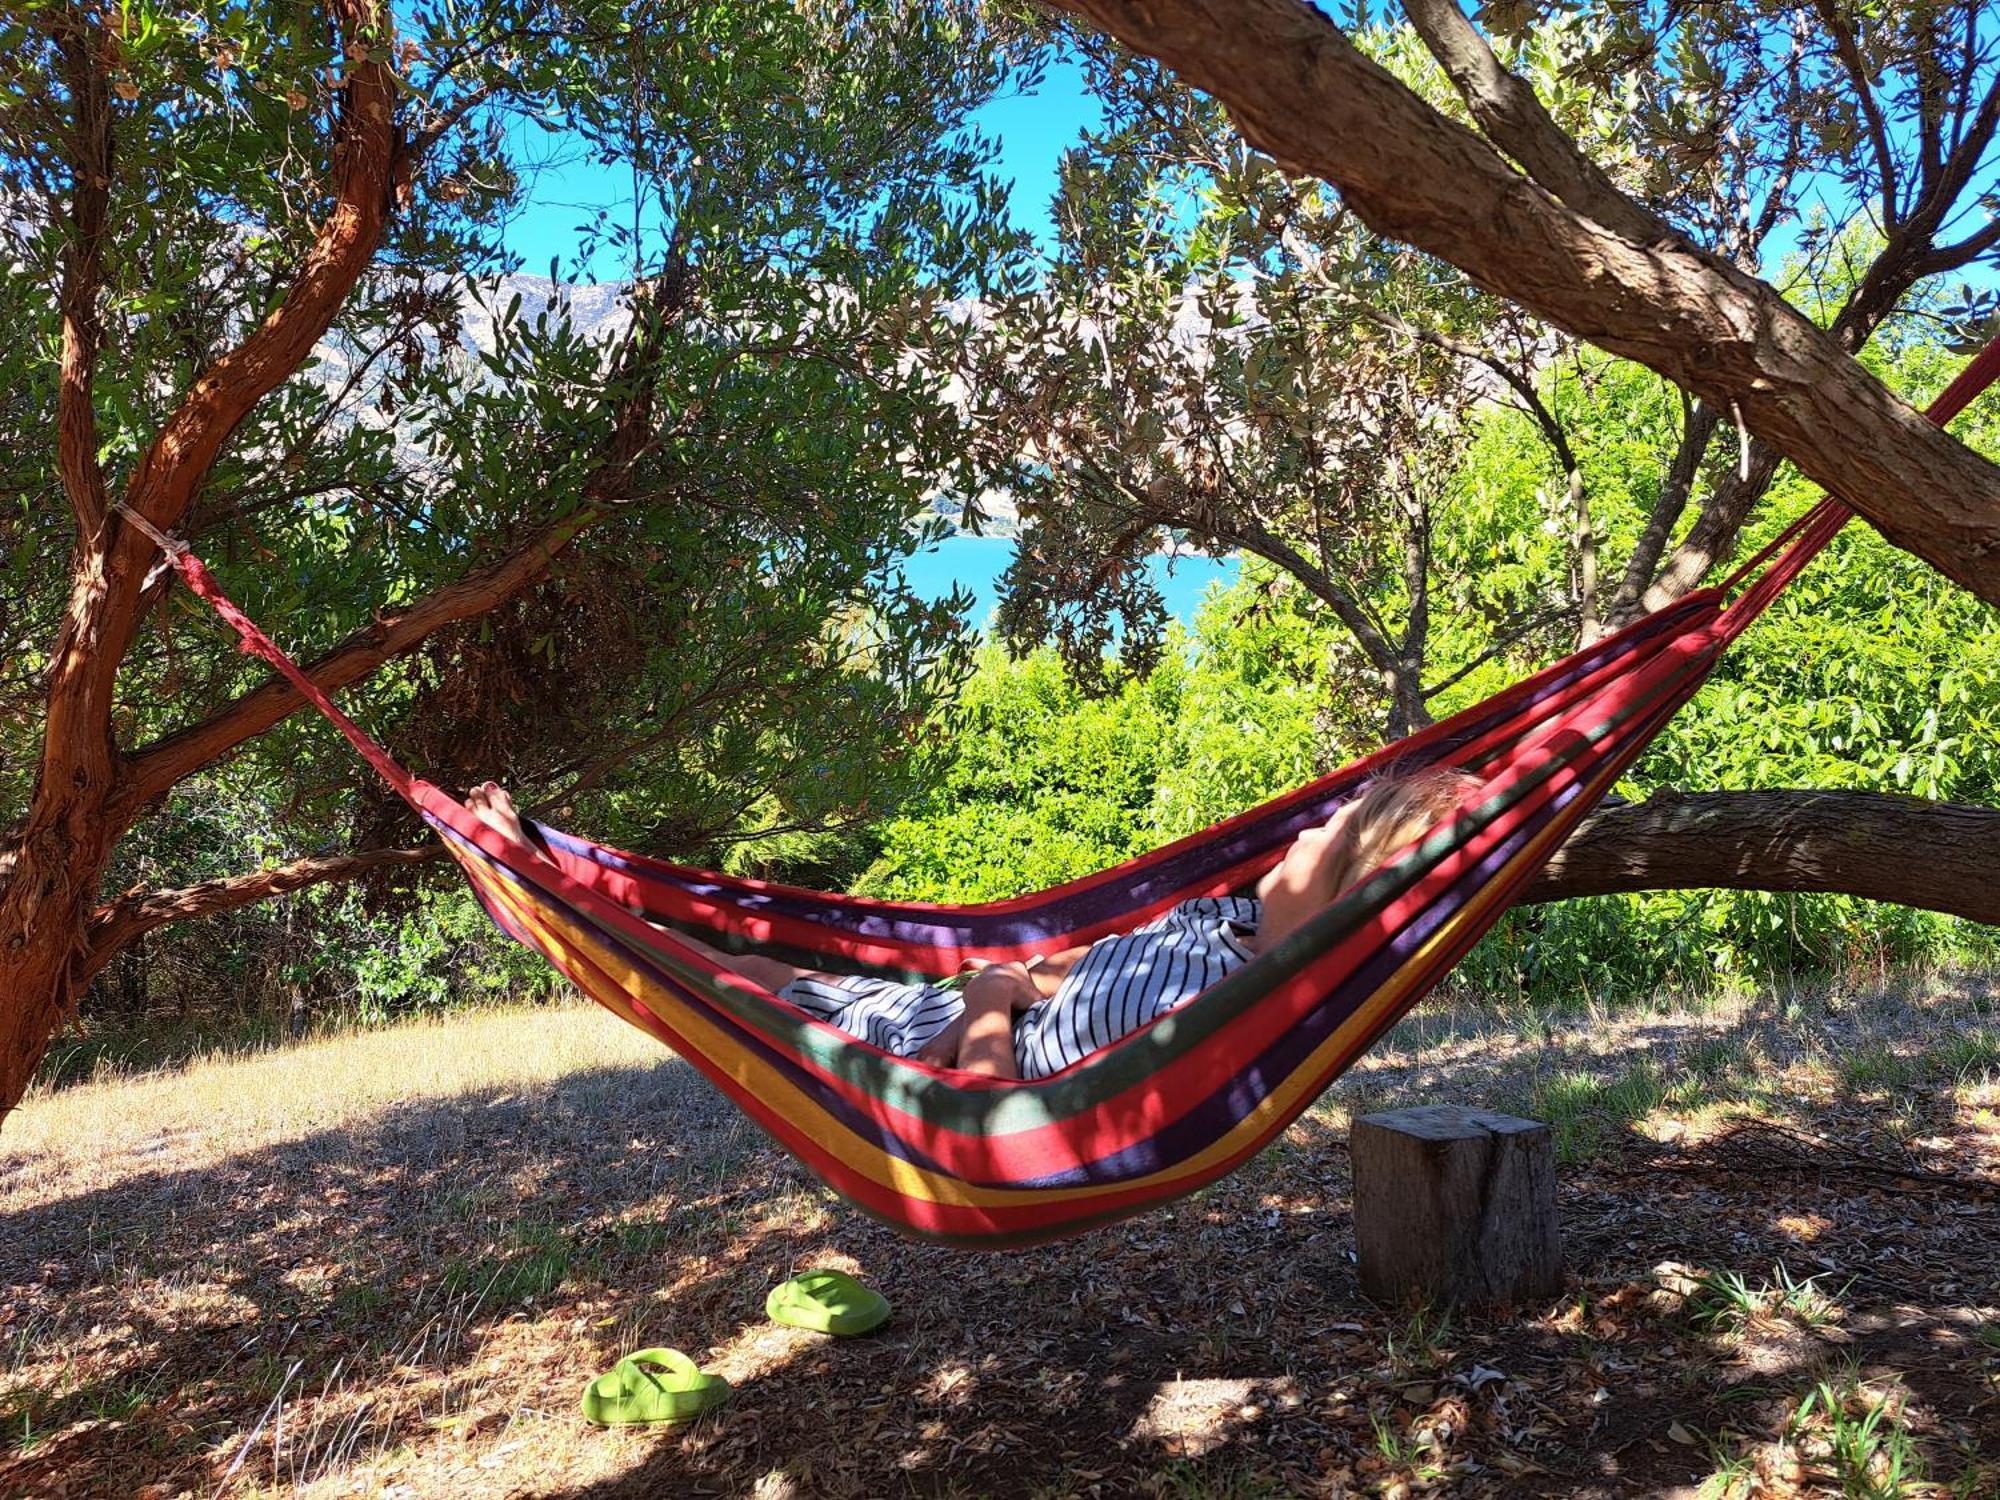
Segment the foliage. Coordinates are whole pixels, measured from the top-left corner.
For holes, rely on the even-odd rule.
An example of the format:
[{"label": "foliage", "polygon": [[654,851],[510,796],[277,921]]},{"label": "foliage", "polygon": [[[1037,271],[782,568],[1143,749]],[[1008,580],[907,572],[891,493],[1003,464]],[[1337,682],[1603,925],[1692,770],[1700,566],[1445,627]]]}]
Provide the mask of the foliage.
[{"label": "foliage", "polygon": [[[1221,109],[1155,62],[1088,34],[1071,37],[1104,113],[1065,159],[1056,211],[1059,235],[1047,283],[997,316],[985,373],[1000,434],[1026,458],[1020,479],[1029,548],[1012,576],[1002,622],[1017,647],[1052,639],[1086,681],[1111,643],[1142,668],[1156,651],[1162,616],[1136,560],[1170,532],[1193,545],[1250,552],[1293,574],[1391,687],[1380,722],[1391,736],[1435,716],[1455,685],[1516,638],[1581,641],[1694,587],[1728,555],[1778,467],[1776,454],[1731,432],[1733,420],[1485,295],[1453,268],[1371,234],[1325,183],[1293,177],[1247,147]],[[1985,335],[1993,298],[1943,281],[2000,253],[2000,226],[1968,227],[2000,97],[1996,47],[1976,4],[1860,8],[1802,4],[1665,7],[1639,0],[1584,11],[1531,1],[1479,12],[1499,53],[1645,228],[1683,238],[1779,285],[1853,349],[1904,336],[1897,319],[1919,313],[1950,349]],[[1509,435],[1543,477],[1502,522],[1443,481],[1468,430],[1496,403],[1528,418]],[[1438,110],[1463,118],[1468,108],[1441,62],[1453,49],[1422,22],[1372,26],[1358,13],[1355,41]],[[1471,527],[1491,538],[1502,573],[1467,568],[1454,539]],[[1599,395],[1578,392],[1606,381],[1638,420],[1628,426]],[[1484,633],[1450,628],[1473,613]]]},{"label": "foliage", "polygon": [[[1150,678],[1115,675],[1111,694],[1093,701],[1047,649],[1016,661],[989,647],[960,710],[943,723],[951,744],[930,791],[882,830],[870,888],[911,899],[1000,898],[1112,863],[1236,812],[1372,747],[1383,704],[1381,682],[1352,670],[1353,642],[1290,575],[1253,563],[1177,637]],[[1870,788],[1986,805],[2000,801],[1994,716],[2000,712],[2000,620],[1992,610],[1857,523],[1731,651],[1704,692],[1667,729],[1618,790],[1625,796],[1763,787]],[[1990,936],[1958,920],[1834,896],[1671,892],[1577,901],[1511,913],[1464,964],[1459,979],[1472,992],[1540,1001],[1642,995],[1665,987],[1697,991],[1833,969],[1989,956]],[[1463,577],[1471,604],[1433,627],[1441,661],[1485,653],[1495,615],[1564,565],[1536,518],[1547,486],[1547,456],[1517,412],[1487,412],[1451,478],[1448,502],[1461,524],[1439,540],[1440,569]],[[1611,528],[1631,523],[1651,500],[1632,457],[1672,434],[1649,376],[1612,363],[1586,367],[1553,394],[1595,438],[1581,453]],[[1538,665],[1564,645],[1556,631],[1517,642],[1439,696],[1440,709],[1456,709]],[[1917,397],[1942,385],[1957,362],[1934,346],[1908,344],[1883,373]],[[1781,485],[1745,549],[1758,545],[1812,501],[1805,485]],[[1959,429],[1981,449],[2000,441],[2000,420],[1986,402]]]},{"label": "foliage", "polygon": [[[233,594],[304,660],[464,577],[585,526],[546,577],[380,669],[349,705],[391,748],[445,785],[499,776],[533,806],[667,853],[712,855],[730,839],[849,825],[899,794],[914,726],[965,671],[967,649],[952,604],[922,601],[894,582],[894,564],[933,534],[929,496],[983,484],[946,386],[967,333],[951,299],[1014,284],[1022,246],[969,115],[1006,80],[1034,77],[1016,28],[968,5],[523,3],[383,8],[396,37],[343,45],[329,14],[253,0],[187,7],[31,5],[0,20],[0,255],[9,261],[0,307],[14,333],[0,355],[0,832],[16,828],[34,793],[51,663],[88,549],[73,552],[55,414],[63,299],[82,284],[102,342],[91,381],[96,456],[113,496],[130,484],[163,421],[293,283],[328,210],[347,69],[390,56],[405,154],[386,240],[309,357],[233,431],[179,524]],[[103,875],[107,888],[187,887],[304,850],[414,842],[422,831],[307,714],[289,719],[154,799]],[[266,676],[204,608],[168,582],[150,593],[116,683],[112,737],[132,759],[227,710]],[[504,249],[508,220],[537,200],[539,174],[582,164],[628,179],[628,201],[578,226],[579,248],[630,268],[620,286],[570,286],[560,265],[531,276]],[[427,896],[392,920],[440,927],[383,944],[362,984],[387,1007],[433,995],[428,944],[456,944],[466,912]],[[85,124],[101,117],[113,147],[102,231],[89,233],[72,190]],[[355,914],[343,900],[307,903],[338,929]]]}]

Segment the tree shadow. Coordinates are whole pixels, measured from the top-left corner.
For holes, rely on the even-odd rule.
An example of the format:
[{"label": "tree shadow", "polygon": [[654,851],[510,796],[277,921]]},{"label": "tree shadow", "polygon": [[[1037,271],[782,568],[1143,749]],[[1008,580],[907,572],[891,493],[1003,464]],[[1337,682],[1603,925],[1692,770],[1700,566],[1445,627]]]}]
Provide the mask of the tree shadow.
[{"label": "tree shadow", "polygon": [[[347,1395],[360,1407],[375,1384],[408,1367],[411,1399],[336,1418],[319,1438],[342,1449],[289,1455],[300,1475],[411,1440],[426,1424],[425,1403],[462,1378],[495,1328],[631,1272],[642,1259],[670,1251],[715,1267],[675,1301],[696,1342],[721,1334],[732,1308],[717,1288],[738,1264],[781,1257],[804,1236],[784,1234],[756,1210],[778,1172],[748,1173],[746,1163],[764,1154],[761,1138],[677,1061],[657,1066],[593,1068],[528,1096],[497,1089],[394,1107],[359,1125],[321,1131],[194,1169],[144,1170],[107,1186],[0,1214],[0,1254],[11,1269],[5,1316],[23,1338],[6,1430],[16,1449],[14,1483],[59,1473],[95,1494],[229,1466],[233,1453],[215,1459],[216,1433],[250,1432],[284,1396]],[[28,1346],[59,1347],[54,1384],[36,1386]],[[615,1359],[616,1325],[592,1331],[591,1362]],[[660,1210],[636,1228],[622,1213],[635,1203]]]},{"label": "tree shadow", "polygon": [[[906,1241],[836,1203],[682,1064],[588,1069],[524,1094],[492,1089],[394,1106],[367,1120],[187,1168],[144,1167],[117,1181],[0,1214],[14,1362],[0,1490],[128,1494],[146,1487],[341,1486],[394,1474],[417,1493],[862,1495],[1361,1492],[1432,1465],[1478,1464],[1483,1494],[1650,1494],[1687,1480],[1693,1456],[1664,1435],[1668,1420],[1745,1431],[1735,1373],[1699,1331],[1637,1312],[1658,1261],[1761,1274],[1777,1262],[1854,1281],[1849,1340],[1758,1372],[1760,1384],[1789,1393],[1828,1357],[1896,1367],[1928,1407],[1961,1412],[1982,1366],[1936,1354],[1970,1347],[1958,1304],[2000,1278],[1989,1233],[1969,1257],[1941,1237],[1992,1222],[1945,1203],[1890,1203],[1810,1161],[1778,1185],[1631,1132],[1563,1173],[1559,1189],[1574,1296],[1558,1307],[1483,1317],[1371,1306],[1353,1277],[1343,1108],[1438,1098],[1507,1107],[1508,1066],[1469,1055],[1371,1070],[1224,1183],[1120,1227],[1028,1251],[979,1256]],[[683,1431],[595,1432],[574,1409],[583,1382],[632,1347],[681,1346],[737,1384],[729,1406]],[[763,1294],[786,1275],[823,1262],[849,1267],[891,1296],[897,1315],[878,1335],[840,1341],[776,1328],[762,1318]],[[1625,1038],[1667,1074],[1790,1023],[1779,1006],[1717,1026],[1635,1021]],[[1953,1300],[1922,1285],[1949,1261],[1965,1294]],[[1533,1068],[1584,1067],[1560,1048]],[[1610,1071],[1632,1058],[1575,1052]]]}]

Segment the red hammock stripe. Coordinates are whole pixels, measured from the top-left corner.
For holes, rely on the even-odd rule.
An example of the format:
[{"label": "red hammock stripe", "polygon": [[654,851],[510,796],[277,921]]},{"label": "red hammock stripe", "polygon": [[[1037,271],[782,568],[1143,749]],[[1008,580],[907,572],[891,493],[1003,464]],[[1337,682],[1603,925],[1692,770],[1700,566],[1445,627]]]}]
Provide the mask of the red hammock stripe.
[{"label": "red hammock stripe", "polygon": [[[1212,1182],[1266,1144],[1457,962],[1707,676],[1718,656],[1836,535],[1849,513],[1830,499],[1787,528],[1728,581],[1748,585],[1725,609],[1720,590],[1701,591],[1472,708],[1325,779],[1121,866],[1009,901],[960,906],[873,901],[733,878],[602,847],[549,829],[551,857],[502,837],[437,788],[412,777],[338,709],[226,596],[197,558],[162,538],[184,578],[435,826],[501,928],[544,954],[581,989],[684,1056],[840,1195],[914,1236],[980,1248],[1032,1243],[1123,1218]],[[893,1057],[805,1015],[683,944],[663,923],[815,956],[830,964],[945,975],[970,956],[1020,956],[1118,931],[1188,896],[1239,889],[1267,868],[1301,827],[1326,817],[1377,769],[1433,763],[1467,766],[1484,777],[1484,792],[1301,930],[1181,1008],[1046,1080],[1008,1084]],[[1931,407],[1942,422],[2000,375],[1997,341]]]}]

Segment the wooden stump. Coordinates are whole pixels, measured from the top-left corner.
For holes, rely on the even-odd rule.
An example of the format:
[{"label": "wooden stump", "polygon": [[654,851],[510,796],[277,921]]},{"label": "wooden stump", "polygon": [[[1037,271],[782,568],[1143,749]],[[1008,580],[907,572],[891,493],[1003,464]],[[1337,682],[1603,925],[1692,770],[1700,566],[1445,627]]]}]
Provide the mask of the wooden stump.
[{"label": "wooden stump", "polygon": [[1548,1125],[1492,1112],[1435,1104],[1356,1118],[1350,1136],[1359,1278],[1365,1294],[1382,1303],[1398,1303],[1410,1298],[1477,1306],[1519,1305],[1553,1298],[1562,1286],[1561,1248],[1555,1202],[1552,1136]]}]

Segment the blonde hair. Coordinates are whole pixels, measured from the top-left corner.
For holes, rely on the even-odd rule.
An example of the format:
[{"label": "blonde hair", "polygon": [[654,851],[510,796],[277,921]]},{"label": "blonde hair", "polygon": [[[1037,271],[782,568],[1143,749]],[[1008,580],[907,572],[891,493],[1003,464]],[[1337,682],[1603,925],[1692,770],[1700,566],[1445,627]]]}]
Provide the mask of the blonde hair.
[{"label": "blonde hair", "polygon": [[1477,777],[1463,771],[1435,767],[1407,773],[1387,772],[1369,781],[1351,803],[1346,832],[1350,854],[1350,878],[1365,874],[1455,812],[1468,794],[1482,784]]}]

